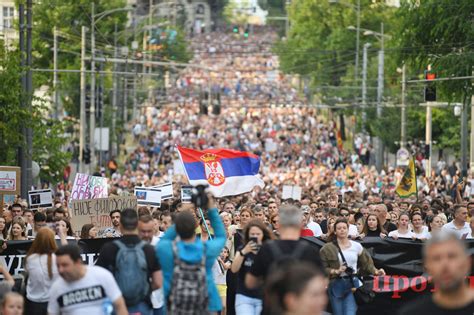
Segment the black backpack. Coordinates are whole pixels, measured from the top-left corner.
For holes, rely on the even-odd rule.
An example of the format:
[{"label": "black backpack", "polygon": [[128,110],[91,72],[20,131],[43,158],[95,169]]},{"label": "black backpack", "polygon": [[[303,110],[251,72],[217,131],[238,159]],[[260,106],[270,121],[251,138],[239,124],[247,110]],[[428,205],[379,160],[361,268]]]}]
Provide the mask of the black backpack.
[{"label": "black backpack", "polygon": [[269,275],[280,269],[284,268],[300,260],[303,256],[304,252],[308,245],[301,241],[298,242],[296,246],[292,251],[288,253],[284,253],[278,245],[278,241],[270,241],[269,244],[269,248],[272,253],[273,261],[269,269],[268,275]]}]

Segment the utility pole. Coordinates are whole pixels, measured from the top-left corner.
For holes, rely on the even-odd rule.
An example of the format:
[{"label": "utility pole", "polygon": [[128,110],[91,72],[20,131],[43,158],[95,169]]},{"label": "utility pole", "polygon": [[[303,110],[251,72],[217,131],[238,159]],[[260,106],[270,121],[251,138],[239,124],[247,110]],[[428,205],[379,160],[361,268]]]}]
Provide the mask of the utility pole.
[{"label": "utility pole", "polygon": [[402,69],[402,84],[401,107],[401,137],[400,146],[401,148],[405,148],[407,142],[406,137],[406,103],[405,99],[406,95],[406,68],[405,64],[403,64]]},{"label": "utility pole", "polygon": [[[137,72],[133,79],[133,100],[132,119],[132,124],[137,118],[137,102],[138,104],[137,95],[137,78],[138,74]],[[137,65],[134,66],[136,73],[137,71]]]},{"label": "utility pole", "polygon": [[[118,88],[117,83],[117,76],[115,72],[117,71],[117,63],[113,63],[113,68],[114,72],[113,77],[113,83],[112,106],[112,129],[110,133],[111,137],[111,144],[109,149],[111,157],[116,157],[116,146],[117,140],[116,129],[117,107]],[[117,22],[115,22],[114,31],[114,58],[118,58],[117,37]]]},{"label": "utility pole", "polygon": [[82,174],[84,171],[84,162],[83,155],[85,147],[85,142],[86,116],[85,112],[86,90],[86,71],[85,67],[86,51],[86,27],[82,25],[81,32],[81,63],[80,86],[80,121],[79,158],[79,170]]},{"label": "utility pole", "polygon": [[95,152],[95,98],[95,88],[96,84],[95,69],[95,4],[92,0],[91,7],[91,75],[90,98],[90,112],[89,140],[90,158],[91,156],[90,166],[91,174],[95,169],[95,159],[96,161]]},{"label": "utility pole", "polygon": [[[377,98],[377,119],[380,120],[382,116],[382,103],[384,84],[384,38],[383,23],[381,23],[381,48],[378,53],[378,75]],[[383,164],[383,144],[381,138],[377,136],[376,164],[376,167],[379,172],[382,170]]]},{"label": "utility pole", "polygon": [[290,0],[287,0],[286,3],[286,11],[285,28],[285,35],[287,40],[288,40],[289,32],[289,7],[291,3]]},{"label": "utility pole", "polygon": [[468,132],[467,128],[468,122],[468,106],[469,100],[466,98],[463,104],[463,108],[461,118],[461,161],[462,177],[467,177],[467,144]]},{"label": "utility pole", "polygon": [[[27,10],[26,17],[27,21],[26,38],[26,64],[27,68],[26,77],[26,86],[27,102],[26,107],[28,112],[32,113],[32,97],[33,93],[32,70],[31,72],[32,64],[32,29],[33,25],[32,18],[32,12],[33,0],[27,0]],[[33,131],[31,126],[26,126],[26,146],[27,150],[26,155],[26,168],[21,171],[26,173],[27,185],[27,189],[30,190],[33,184],[32,171],[33,135]]]},{"label": "utility pole", "polygon": [[429,157],[427,161],[426,170],[426,176],[431,179],[431,173],[432,149],[432,108],[430,102],[427,102],[426,111],[426,139],[425,144],[430,147],[429,148]]},{"label": "utility pole", "polygon": [[354,77],[355,75],[354,85],[357,85],[358,79],[359,59],[359,53],[360,47],[359,49],[360,35],[360,0],[357,0],[357,4],[356,11],[357,9],[356,16],[357,20],[356,25],[356,51],[355,62]]},{"label": "utility pole", "polygon": [[[470,168],[471,174],[474,174],[474,82],[472,82],[471,85],[471,121],[470,142]],[[474,76],[474,68],[472,71],[472,75]]]},{"label": "utility pole", "polygon": [[[27,175],[26,170],[27,166],[26,159],[27,150],[23,144],[21,144],[18,149],[18,164],[21,168],[21,197],[26,199],[28,191],[27,180]],[[22,69],[26,66],[25,49],[25,8],[21,1],[19,7],[19,26],[20,30],[19,35],[19,46],[21,54],[20,55],[20,65]],[[23,73],[21,76],[21,80],[22,90],[26,92],[26,74]],[[21,98],[21,104],[22,108],[26,108],[26,97],[23,95]],[[21,127],[21,133],[26,139],[26,126],[22,125]],[[2,199],[3,202],[3,196]]]},{"label": "utility pole", "polygon": [[367,78],[367,66],[368,56],[367,58],[368,48],[372,45],[369,43],[365,43],[363,47],[363,59],[362,80],[362,104],[364,108],[362,112],[362,130],[365,132],[367,116],[366,113],[366,108],[365,108],[367,100],[367,84],[366,86]]},{"label": "utility pole", "polygon": [[54,39],[53,48],[53,65],[54,69],[53,78],[54,102],[54,118],[57,120],[59,117],[59,103],[58,82],[58,74],[57,69],[58,71],[58,31],[56,26],[55,25],[53,32],[53,41]]}]

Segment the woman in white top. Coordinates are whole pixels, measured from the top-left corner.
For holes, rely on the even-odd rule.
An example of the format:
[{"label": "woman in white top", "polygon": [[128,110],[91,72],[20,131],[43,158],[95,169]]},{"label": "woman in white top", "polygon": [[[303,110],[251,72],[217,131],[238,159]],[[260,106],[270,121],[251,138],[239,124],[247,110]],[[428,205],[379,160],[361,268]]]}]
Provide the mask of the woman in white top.
[{"label": "woman in white top", "polygon": [[421,213],[419,212],[415,212],[411,214],[411,222],[413,227],[412,231],[415,235],[415,239],[416,238],[420,240],[425,240],[430,238],[430,234],[427,227],[423,224],[423,218]]},{"label": "woman in white top", "polygon": [[426,219],[429,229],[430,235],[430,239],[432,235],[441,231],[442,225],[443,227],[443,222],[442,218],[438,215],[434,215],[436,216],[431,216],[427,217],[427,221]]},{"label": "woman in white top", "polygon": [[52,284],[58,277],[58,273],[56,265],[56,258],[54,253],[57,249],[54,232],[48,228],[41,228],[38,232],[27,254],[25,268],[28,274],[28,278],[26,288],[26,301],[25,314],[38,315],[46,315],[50,289]]},{"label": "woman in white top", "polygon": [[64,219],[59,219],[55,221],[56,229],[56,234],[55,239],[62,239],[62,235],[60,234],[64,234],[60,231],[65,231],[66,236],[65,234],[65,238],[69,240],[69,239],[73,240],[77,239],[74,237],[73,230],[71,224],[68,220]]},{"label": "woman in white top", "polygon": [[394,239],[403,238],[415,239],[415,234],[409,230],[409,215],[406,213],[401,213],[399,217],[397,230],[391,231],[388,235],[388,237],[390,237]]}]

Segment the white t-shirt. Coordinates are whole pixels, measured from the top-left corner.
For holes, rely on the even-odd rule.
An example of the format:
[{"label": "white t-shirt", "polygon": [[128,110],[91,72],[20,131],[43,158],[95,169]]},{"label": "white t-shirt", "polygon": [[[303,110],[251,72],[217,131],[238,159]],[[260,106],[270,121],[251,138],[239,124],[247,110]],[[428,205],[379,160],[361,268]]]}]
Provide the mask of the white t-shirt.
[{"label": "white t-shirt", "polygon": [[406,233],[401,233],[397,230],[396,230],[389,232],[388,237],[406,238],[411,239],[416,235],[414,233],[408,230]]},{"label": "white t-shirt", "polygon": [[[363,249],[362,245],[360,243],[353,241],[350,240],[351,247],[344,249],[340,248],[347,262],[347,266],[352,268],[354,271],[354,273],[358,271],[357,266],[358,256],[362,253]],[[339,252],[338,251],[338,255],[339,261],[341,265],[343,264],[343,260]]]},{"label": "white t-shirt", "polygon": [[[163,307],[164,305],[164,295],[163,288],[161,288],[153,291],[152,290],[151,299],[153,309],[159,309]],[[159,237],[153,236],[152,240],[150,244],[156,248],[156,246],[160,240],[160,238]]]},{"label": "white t-shirt", "polygon": [[28,278],[26,290],[28,299],[34,302],[41,303],[48,302],[49,298],[49,292],[53,282],[59,278],[58,271],[56,265],[56,256],[52,254],[51,264],[52,274],[52,278],[49,277],[47,260],[48,262],[48,255],[46,254],[38,255],[40,254],[31,254],[26,260],[26,264],[25,268],[28,272]]},{"label": "white t-shirt", "polygon": [[227,270],[224,270],[224,272],[221,271],[218,261],[216,260],[212,268],[212,271],[214,282],[217,285],[225,285],[226,283],[226,276]]},{"label": "white t-shirt", "polygon": [[428,228],[429,227],[423,226],[422,231],[420,233],[416,233],[414,230],[412,231],[416,238],[421,239],[427,239],[431,238],[431,235]]},{"label": "white t-shirt", "polygon": [[322,230],[319,224],[315,222],[311,221],[309,221],[307,225],[307,228],[311,230],[316,238],[322,235]]},{"label": "white t-shirt", "polygon": [[103,314],[104,310],[104,304],[108,302],[112,303],[118,300],[122,294],[112,274],[107,270],[98,266],[84,266],[87,270],[84,277],[76,281],[70,282],[65,281],[61,276],[54,282],[50,291],[50,296],[47,310],[49,314],[54,315],[59,314],[64,315]]},{"label": "white t-shirt", "polygon": [[460,239],[464,236],[462,235],[468,234],[468,236],[471,232],[471,229],[469,223],[465,222],[463,227],[460,229],[457,228],[454,224],[454,220],[450,222],[444,225],[443,224],[442,230],[448,232],[456,234],[459,239]]},{"label": "white t-shirt", "polygon": [[359,235],[358,230],[356,225],[350,224],[349,223],[349,227],[348,236],[355,238],[356,237]]}]

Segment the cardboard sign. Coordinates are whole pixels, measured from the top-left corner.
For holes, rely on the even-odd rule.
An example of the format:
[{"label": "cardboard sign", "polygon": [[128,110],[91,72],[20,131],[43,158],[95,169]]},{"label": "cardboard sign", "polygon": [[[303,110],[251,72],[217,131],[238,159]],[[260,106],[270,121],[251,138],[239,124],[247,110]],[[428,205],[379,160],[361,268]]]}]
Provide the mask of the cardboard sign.
[{"label": "cardboard sign", "polygon": [[296,186],[284,185],[283,188],[282,194],[282,198],[283,200],[290,199],[297,200],[301,200],[302,189],[300,186]]},{"label": "cardboard sign", "polygon": [[70,212],[71,216],[71,223],[74,231],[80,233],[81,229],[84,224],[93,224],[100,230],[104,228],[113,226],[109,215],[112,210],[121,210],[128,208],[137,209],[137,199],[133,196],[128,196],[126,197],[117,197],[103,198],[84,200],[75,200],[71,202],[71,208]]},{"label": "cardboard sign", "polygon": [[71,194],[71,200],[97,199],[98,198],[108,198],[108,192],[107,179],[103,177],[92,176],[85,174],[77,173],[74,182],[73,188]]},{"label": "cardboard sign", "polygon": [[39,190],[29,191],[28,194],[29,208],[31,209],[44,208],[48,208],[53,206],[53,202],[52,193],[51,189],[47,189],[43,190]]},{"label": "cardboard sign", "polygon": [[168,183],[160,185],[150,187],[153,188],[157,188],[161,190],[161,200],[165,200],[173,198],[173,187],[172,183]]},{"label": "cardboard sign", "polygon": [[140,205],[148,205],[160,207],[161,205],[161,194],[162,194],[160,189],[151,187],[135,187],[134,194],[137,199],[137,204]]},{"label": "cardboard sign", "polygon": [[193,186],[182,186],[181,189],[181,202],[184,203],[191,203],[192,198],[192,194]]},{"label": "cardboard sign", "polygon": [[13,194],[17,195],[20,194],[20,173],[21,167],[0,166],[0,194]]}]

